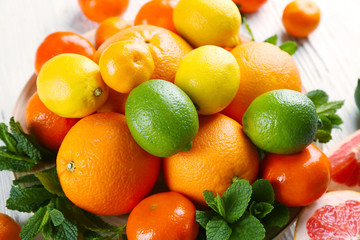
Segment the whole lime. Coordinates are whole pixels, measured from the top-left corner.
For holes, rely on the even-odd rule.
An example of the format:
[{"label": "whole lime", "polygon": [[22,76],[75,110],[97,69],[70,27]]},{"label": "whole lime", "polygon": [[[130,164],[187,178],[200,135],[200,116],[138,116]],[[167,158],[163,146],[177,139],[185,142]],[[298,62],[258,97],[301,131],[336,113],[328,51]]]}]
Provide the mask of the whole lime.
[{"label": "whole lime", "polygon": [[318,128],[319,120],[314,104],[308,97],[303,94],[292,90],[282,89],[265,93],[256,98],[249,106],[242,119],[244,131],[256,146],[265,151],[280,154],[290,154],[299,152],[308,146],[313,140],[316,134]]},{"label": "whole lime", "polygon": [[125,111],[126,120],[131,133],[136,142],[146,151],[153,155],[160,157],[167,157],[175,154],[181,151],[186,151],[190,149],[192,145],[192,141],[195,137],[198,131],[199,123],[197,112],[195,107],[190,98],[178,87],[172,83],[164,80],[151,80],[141,84],[131,91],[126,102]]}]

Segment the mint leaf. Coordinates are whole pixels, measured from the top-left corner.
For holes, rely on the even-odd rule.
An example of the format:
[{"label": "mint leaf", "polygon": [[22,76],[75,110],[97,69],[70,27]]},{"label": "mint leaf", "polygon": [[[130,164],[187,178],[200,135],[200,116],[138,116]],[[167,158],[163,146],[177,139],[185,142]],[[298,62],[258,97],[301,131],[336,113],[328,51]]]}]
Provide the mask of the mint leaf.
[{"label": "mint leaf", "polygon": [[55,227],[58,226],[64,222],[65,218],[64,216],[59,210],[55,209],[50,209],[48,206],[48,211],[53,224]]},{"label": "mint leaf", "polygon": [[287,41],[285,42],[279,46],[280,49],[286,52],[290,55],[292,55],[296,52],[298,47],[297,46],[296,42],[291,41]]},{"label": "mint leaf", "polygon": [[0,171],[5,170],[16,172],[27,172],[31,170],[34,166],[35,164],[29,159],[23,156],[20,156],[14,153],[10,152],[5,149],[5,147],[0,147]]},{"label": "mint leaf", "polygon": [[288,223],[290,215],[289,208],[284,205],[280,203],[276,202],[273,204],[274,208],[267,216],[262,219],[262,221],[266,227],[275,226],[282,227],[286,224]]},{"label": "mint leaf", "polygon": [[55,167],[39,172],[35,173],[35,175],[41,182],[45,189],[51,193],[55,194],[59,196],[65,196],[65,195],[61,187],[60,183],[58,179],[57,170],[56,172],[56,167]]},{"label": "mint leaf", "polygon": [[251,41],[255,41],[255,39],[249,24],[248,23],[244,15],[241,15],[242,22],[245,26],[251,37]]},{"label": "mint leaf", "polygon": [[202,211],[196,210],[196,221],[204,228],[206,228],[207,223],[217,215],[214,211]]},{"label": "mint leaf", "polygon": [[16,185],[22,184],[24,183],[31,184],[29,183],[33,184],[37,184],[37,185],[41,184],[41,183],[37,177],[33,174],[27,174],[29,175],[25,175],[18,178],[13,181],[13,184]]},{"label": "mint leaf", "polygon": [[52,235],[53,229],[53,228],[50,218],[45,225],[44,225],[42,229],[42,233],[45,239],[50,239]]},{"label": "mint leaf", "polygon": [[227,222],[221,217],[220,216],[215,216],[211,221],[210,220],[206,226],[206,235],[208,240],[228,240],[232,232],[232,230],[229,226]]},{"label": "mint leaf", "polygon": [[272,204],[274,203],[275,197],[274,192],[272,186],[268,180],[266,179],[257,179],[252,185],[252,192],[251,201],[260,202],[266,202]]},{"label": "mint leaf", "polygon": [[326,92],[318,89],[319,90],[313,90],[307,93],[306,96],[311,99],[314,104],[316,108],[327,102],[329,98]]},{"label": "mint leaf", "polygon": [[0,140],[2,140],[8,150],[9,151],[13,153],[17,153],[17,149],[16,147],[17,143],[15,139],[8,131],[8,126],[4,123],[0,123]]},{"label": "mint leaf", "polygon": [[333,102],[328,102],[321,105],[317,108],[317,111],[318,115],[325,114],[335,114],[337,110],[341,108],[344,104],[344,101],[331,101]]},{"label": "mint leaf", "polygon": [[210,207],[216,212],[218,213],[219,211],[217,207],[217,203],[215,201],[215,196],[212,191],[205,190],[204,192],[203,190],[203,196],[205,200],[205,201],[208,205]]},{"label": "mint leaf", "polygon": [[226,220],[230,223],[232,223],[239,219],[242,216],[246,209],[249,203],[252,193],[252,189],[248,181],[244,180],[236,180],[225,192],[223,195],[223,199],[225,204],[226,213],[225,216]]},{"label": "mint leaf", "polygon": [[342,119],[336,114],[328,114],[327,117],[331,122],[333,128],[335,128],[342,129],[338,126],[341,125],[343,123]]},{"label": "mint leaf", "polygon": [[21,229],[20,236],[22,240],[33,240],[36,235],[37,235],[46,224],[48,219],[49,218],[45,216],[48,216],[46,207],[42,207],[37,211],[36,211],[34,215],[28,219],[28,220]]},{"label": "mint leaf", "polygon": [[265,229],[264,227],[257,218],[251,215],[247,212],[245,212],[243,216],[237,221],[231,225],[232,229],[233,229],[232,233],[229,239],[232,240],[261,240],[265,238]]},{"label": "mint leaf", "polygon": [[276,45],[277,43],[278,37],[276,34],[270,37],[265,40],[264,41],[264,42],[271,43],[271,44]]},{"label": "mint leaf", "polygon": [[66,219],[58,226],[58,227],[54,229],[52,236],[52,239],[55,240],[65,240],[63,239],[70,240],[77,240],[78,234],[78,230],[76,226]]},{"label": "mint leaf", "polygon": [[325,143],[329,142],[332,138],[331,133],[329,131],[321,129],[319,129],[316,134],[314,141],[319,141],[321,143]]},{"label": "mint leaf", "polygon": [[215,202],[217,206],[218,212],[222,217],[225,217],[226,213],[225,212],[225,204],[223,200],[218,193],[215,199]]},{"label": "mint leaf", "polygon": [[273,210],[275,208],[269,203],[265,202],[261,202],[259,203],[253,202],[250,207],[249,210],[250,210],[250,214],[254,216],[259,219],[263,218]]}]

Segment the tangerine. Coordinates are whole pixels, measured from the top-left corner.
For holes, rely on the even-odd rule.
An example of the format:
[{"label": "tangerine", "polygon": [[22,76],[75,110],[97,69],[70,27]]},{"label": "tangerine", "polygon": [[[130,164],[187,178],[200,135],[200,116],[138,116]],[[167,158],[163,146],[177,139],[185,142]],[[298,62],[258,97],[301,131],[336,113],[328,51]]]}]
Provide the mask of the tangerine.
[{"label": "tangerine", "polygon": [[127,98],[129,94],[126,94],[120,93],[110,88],[109,89],[109,96],[107,100],[97,111],[98,112],[115,112],[123,114],[125,114],[125,106]]},{"label": "tangerine", "polygon": [[121,16],[126,10],[128,6],[129,2],[129,0],[78,0],[79,5],[82,11],[87,18],[91,20],[96,22],[100,22],[110,17],[119,16]]},{"label": "tangerine", "polygon": [[267,0],[234,0],[232,1],[239,5],[240,5],[240,11],[246,13],[252,13],[257,11]]},{"label": "tangerine", "polygon": [[6,214],[0,213],[0,239],[7,240],[19,240],[21,239],[19,235],[20,235],[21,228],[17,222]]},{"label": "tangerine", "polygon": [[126,21],[120,17],[111,17],[102,21],[97,28],[95,34],[95,43],[97,48],[106,40],[121,30],[127,28],[131,27],[131,25]]}]

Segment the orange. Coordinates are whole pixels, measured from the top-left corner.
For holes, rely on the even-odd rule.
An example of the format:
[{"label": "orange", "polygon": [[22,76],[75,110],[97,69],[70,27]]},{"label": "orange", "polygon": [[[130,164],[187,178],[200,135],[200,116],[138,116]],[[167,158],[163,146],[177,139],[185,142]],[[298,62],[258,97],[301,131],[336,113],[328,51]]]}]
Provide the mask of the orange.
[{"label": "orange", "polygon": [[110,88],[109,91],[109,96],[107,100],[97,111],[98,112],[116,112],[120,113],[125,114],[125,106],[127,98],[129,94],[126,94],[120,93]]},{"label": "orange", "polygon": [[66,196],[76,205],[90,212],[100,215],[120,215],[131,211],[141,199],[147,195],[154,186],[160,170],[160,159],[147,153],[139,147],[133,139],[127,126],[125,116],[118,113],[98,113],[86,117],[80,120],[69,132],[66,136],[59,150],[57,158],[57,171],[62,188]]},{"label": "orange", "polygon": [[298,37],[306,37],[316,29],[320,22],[321,13],[319,7],[315,1],[311,0],[296,0],[289,3],[285,8],[283,12],[282,21],[285,28],[288,33],[293,36]]},{"label": "orange", "polygon": [[289,89],[301,92],[301,82],[299,70],[291,56],[274,45],[269,43],[259,42],[250,42],[236,46],[231,52],[235,57],[240,67],[241,74],[240,79],[239,89],[234,99],[227,108],[223,109],[223,113],[241,123],[243,115],[250,104],[256,97],[266,92],[279,89]]},{"label": "orange", "polygon": [[240,11],[246,13],[252,13],[257,11],[267,0],[233,0],[233,2],[239,5],[240,5]]},{"label": "orange", "polygon": [[0,239],[5,240],[19,240],[21,239],[19,235],[21,230],[21,228],[17,222],[6,214],[0,213]]},{"label": "orange", "polygon": [[177,33],[176,29],[173,22],[173,10],[179,0],[151,0],[143,5],[140,9],[136,16],[134,21],[135,25],[147,24],[162,27],[174,32]]},{"label": "orange", "polygon": [[257,152],[255,147],[246,136],[243,131],[241,125],[232,119],[222,114],[216,114],[209,116],[199,116],[199,131],[193,142],[193,146],[189,151],[176,154],[163,160],[163,170],[166,183],[170,190],[182,193],[196,204],[204,206],[206,204],[202,194],[205,189],[222,195],[236,178],[245,179],[252,182],[256,179],[258,171],[259,161]]},{"label": "orange", "polygon": [[329,185],[331,177],[331,166],[328,157],[320,150],[316,146],[312,144],[299,153],[287,155],[268,153],[261,163],[261,178],[269,180],[273,187],[276,200],[290,207],[296,207],[309,205],[321,197],[326,191]]},{"label": "orange", "polygon": [[66,134],[79,119],[71,118],[67,118],[61,117],[57,115],[48,109],[41,101],[36,91],[29,100],[26,106],[25,111],[25,121],[26,127],[29,133],[35,136],[38,141],[43,145],[50,149],[57,151],[59,148]]},{"label": "orange", "polygon": [[98,47],[106,40],[121,30],[132,26],[126,21],[120,17],[110,17],[101,22],[97,28],[95,34],[95,39],[96,47]]},{"label": "orange", "polygon": [[197,222],[195,221],[196,209],[193,203],[181,194],[176,192],[161,192],[163,193],[158,193],[144,199],[133,209],[129,216],[126,229],[128,240],[168,240],[172,239],[191,240],[195,240],[198,234],[199,226]]},{"label": "orange", "polygon": [[91,20],[96,22],[100,22],[110,17],[117,16],[121,16],[126,10],[128,6],[129,2],[129,0],[78,0],[79,5],[82,11],[87,18]]},{"label": "orange", "polygon": [[161,79],[174,82],[176,72],[179,64],[183,57],[192,50],[192,47],[178,35],[166,29],[150,25],[140,25],[122,30],[107,40],[100,46],[95,55],[95,61],[98,62],[100,57],[107,47],[116,42],[126,40],[136,40],[147,44],[152,55],[155,66],[151,79]]}]

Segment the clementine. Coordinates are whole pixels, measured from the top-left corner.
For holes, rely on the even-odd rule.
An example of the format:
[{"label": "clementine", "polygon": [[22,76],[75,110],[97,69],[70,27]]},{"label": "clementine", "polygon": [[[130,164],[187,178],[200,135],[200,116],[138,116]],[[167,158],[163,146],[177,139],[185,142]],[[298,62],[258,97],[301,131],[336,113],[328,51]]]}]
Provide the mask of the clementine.
[{"label": "clementine", "polygon": [[246,136],[243,131],[241,125],[232,119],[222,114],[216,114],[209,116],[199,116],[199,131],[193,142],[193,146],[189,151],[176,154],[163,160],[163,170],[166,183],[170,190],[181,193],[200,206],[206,205],[203,195],[203,190],[209,190],[215,193],[223,194],[232,183],[235,178],[245,179],[252,182],[256,179],[259,165],[259,160],[256,148]]},{"label": "clementine", "polygon": [[21,239],[19,235],[21,230],[21,228],[17,222],[6,214],[0,213],[0,239],[7,240],[19,240]]},{"label": "clementine", "polygon": [[120,17],[110,17],[101,22],[97,28],[95,34],[95,43],[97,48],[106,40],[121,30],[127,28],[131,27],[131,25],[126,21]]},{"label": "clementine", "polygon": [[236,4],[240,5],[240,11],[246,13],[252,13],[257,11],[267,0],[233,0]]},{"label": "clementine", "polygon": [[90,212],[100,215],[119,215],[124,214],[132,210],[138,202],[150,192],[154,185],[158,176],[160,169],[160,159],[149,154],[140,148],[132,138],[125,119],[124,115],[117,113],[98,113],[86,117],[80,120],[69,132],[66,136],[59,150],[57,158],[57,171],[62,188],[66,196],[76,205]]},{"label": "clementine", "polygon": [[126,10],[128,6],[129,2],[129,0],[78,0],[78,3],[82,11],[87,18],[91,20],[96,22],[100,22],[110,17],[117,16],[121,16]]},{"label": "clementine", "polygon": [[256,97],[266,92],[279,89],[290,89],[301,92],[301,82],[299,70],[291,56],[273,44],[262,42],[249,42],[236,46],[231,52],[235,57],[240,67],[241,74],[240,79],[239,89],[235,97],[228,107],[224,109],[222,113],[232,118],[241,123],[243,115],[250,104]]},{"label": "clementine", "polygon": [[163,193],[158,193],[144,199],[133,209],[129,216],[127,224],[127,236],[129,240],[167,240],[172,239],[191,240],[195,240],[198,234],[199,226],[197,222],[195,221],[196,209],[193,203],[181,194],[176,192],[161,192]]},{"label": "clementine", "polygon": [[127,98],[129,94],[126,94],[120,93],[110,88],[109,89],[109,96],[107,100],[97,111],[98,112],[115,112],[123,114],[125,114],[125,106]]}]

